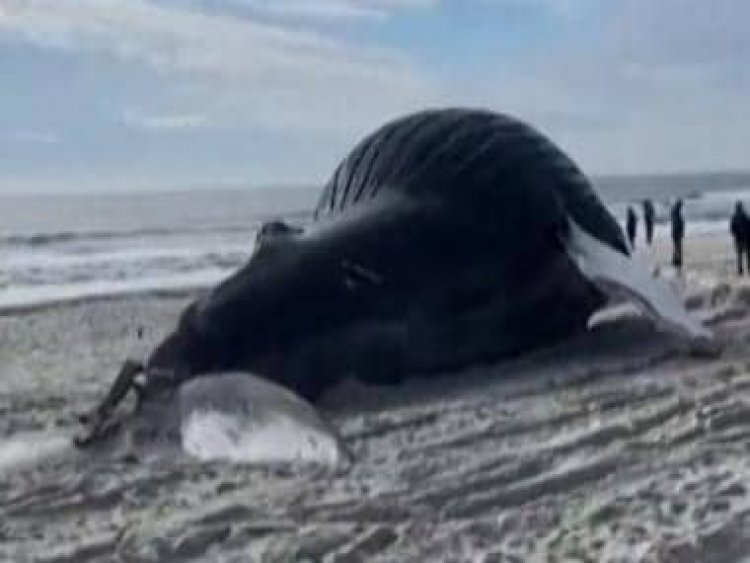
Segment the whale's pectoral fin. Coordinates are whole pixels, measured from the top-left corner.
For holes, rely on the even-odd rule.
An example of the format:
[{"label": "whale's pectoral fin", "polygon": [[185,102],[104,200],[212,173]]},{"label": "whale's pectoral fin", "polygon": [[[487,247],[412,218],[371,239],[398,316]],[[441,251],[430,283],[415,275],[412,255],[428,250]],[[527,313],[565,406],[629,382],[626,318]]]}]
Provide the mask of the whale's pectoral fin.
[{"label": "whale's pectoral fin", "polygon": [[651,318],[659,329],[686,338],[693,353],[714,354],[720,350],[712,332],[695,319],[691,317],[676,293],[664,280],[653,277],[642,264],[603,243],[589,234],[571,220],[569,233],[566,243],[567,251],[584,275],[609,295],[616,297],[622,296],[631,300]]}]

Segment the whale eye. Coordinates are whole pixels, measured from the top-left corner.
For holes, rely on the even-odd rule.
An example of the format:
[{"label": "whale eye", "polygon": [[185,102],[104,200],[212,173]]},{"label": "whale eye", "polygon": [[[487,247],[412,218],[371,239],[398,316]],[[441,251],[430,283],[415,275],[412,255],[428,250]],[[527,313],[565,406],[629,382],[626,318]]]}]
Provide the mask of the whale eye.
[{"label": "whale eye", "polygon": [[343,281],[348,290],[352,291],[360,287],[377,286],[381,286],[384,280],[382,275],[375,271],[355,262],[347,260],[342,260],[340,265],[344,275]]}]

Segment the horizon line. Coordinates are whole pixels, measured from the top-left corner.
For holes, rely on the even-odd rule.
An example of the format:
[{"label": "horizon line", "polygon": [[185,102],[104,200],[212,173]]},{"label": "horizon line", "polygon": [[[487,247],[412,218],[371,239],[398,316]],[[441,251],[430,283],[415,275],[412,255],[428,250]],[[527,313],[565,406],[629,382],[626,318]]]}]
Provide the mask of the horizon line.
[{"label": "horizon line", "polygon": [[[236,181],[213,184],[208,183],[156,185],[140,184],[125,188],[119,187],[109,191],[99,190],[94,191],[83,188],[75,189],[61,188],[23,188],[7,190],[0,189],[0,196],[100,196],[113,197],[137,194],[165,195],[172,194],[215,191],[236,191],[257,192],[282,190],[294,191],[322,189],[326,182],[319,183],[287,182],[254,184]],[[676,178],[690,176],[722,176],[726,177],[739,176],[750,176],[750,169],[728,169],[684,170],[629,172],[583,173],[593,182],[600,180],[625,179]]]}]

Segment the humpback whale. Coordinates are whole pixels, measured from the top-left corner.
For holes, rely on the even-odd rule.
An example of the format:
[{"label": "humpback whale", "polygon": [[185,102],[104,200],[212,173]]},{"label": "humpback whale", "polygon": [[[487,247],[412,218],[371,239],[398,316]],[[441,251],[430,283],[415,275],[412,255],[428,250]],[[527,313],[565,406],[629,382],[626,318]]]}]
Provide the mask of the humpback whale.
[{"label": "humpback whale", "polygon": [[117,402],[132,388],[147,399],[176,388],[193,377],[233,370],[249,371],[271,380],[312,401],[347,374],[372,384],[392,384],[409,377],[517,355],[586,330],[590,316],[613,299],[631,299],[661,328],[697,345],[712,343],[712,333],[690,317],[677,295],[662,281],[654,278],[633,258],[618,223],[601,202],[590,182],[568,156],[542,133],[514,117],[479,109],[450,108],[425,110],[392,120],[363,139],[341,162],[323,189],[310,225],[303,230],[276,220],[260,229],[253,254],[242,268],[186,307],[173,332],[157,345],[144,363],[128,361],[102,405],[88,419],[99,429]]}]

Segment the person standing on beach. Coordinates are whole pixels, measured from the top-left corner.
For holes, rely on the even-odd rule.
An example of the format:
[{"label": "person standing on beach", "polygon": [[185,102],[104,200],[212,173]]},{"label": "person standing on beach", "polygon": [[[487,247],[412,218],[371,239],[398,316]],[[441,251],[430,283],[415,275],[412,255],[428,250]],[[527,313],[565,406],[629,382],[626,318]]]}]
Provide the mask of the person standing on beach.
[{"label": "person standing on beach", "polygon": [[655,211],[653,203],[650,199],[645,199],[643,202],[643,211],[645,230],[646,242],[649,247],[652,243],[654,226],[655,216]]},{"label": "person standing on beach", "polygon": [[750,218],[746,213],[741,202],[736,202],[735,210],[730,222],[730,231],[734,240],[737,257],[737,267],[738,275],[742,276],[744,272],[744,263],[747,262],[747,270],[750,275]]},{"label": "person standing on beach", "polygon": [[683,242],[685,231],[685,223],[682,214],[682,210],[683,202],[679,198],[673,205],[670,213],[671,221],[671,231],[673,243],[673,256],[672,263],[675,268],[681,269],[683,260]]},{"label": "person standing on beach", "polygon": [[631,248],[635,249],[635,242],[637,230],[637,222],[638,220],[635,212],[631,206],[628,206],[627,210],[626,223],[626,229]]}]

